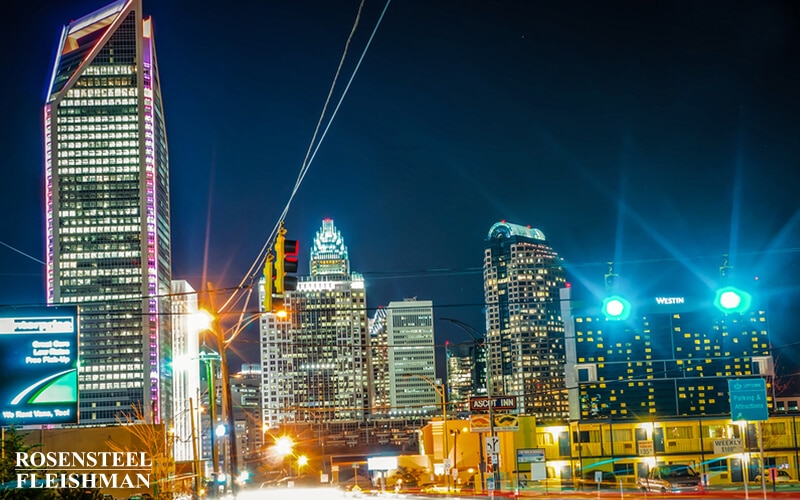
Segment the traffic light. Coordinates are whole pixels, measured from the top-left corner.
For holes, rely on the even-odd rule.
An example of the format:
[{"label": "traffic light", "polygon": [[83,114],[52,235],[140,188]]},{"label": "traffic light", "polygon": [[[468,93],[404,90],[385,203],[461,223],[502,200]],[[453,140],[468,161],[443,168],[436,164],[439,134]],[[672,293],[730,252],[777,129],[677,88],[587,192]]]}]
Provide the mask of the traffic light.
[{"label": "traffic light", "polygon": [[751,295],[741,290],[731,286],[727,286],[717,290],[714,301],[714,305],[721,311],[725,313],[742,313],[749,309],[752,301]]},{"label": "traffic light", "polygon": [[614,295],[604,299],[602,307],[602,311],[605,316],[610,319],[620,320],[624,320],[628,319],[631,313],[631,303],[624,298],[618,295]]},{"label": "traffic light", "polygon": [[276,294],[281,295],[286,291],[294,291],[297,287],[297,277],[289,275],[297,272],[298,268],[298,260],[296,256],[298,249],[298,242],[295,240],[289,240],[285,238],[286,231],[282,221],[275,242],[275,258],[274,267],[275,271],[274,290]]},{"label": "traffic light", "polygon": [[273,308],[272,300],[273,298],[273,289],[274,255],[270,252],[267,253],[263,271],[264,277],[264,293],[263,308],[265,312],[271,312]]}]

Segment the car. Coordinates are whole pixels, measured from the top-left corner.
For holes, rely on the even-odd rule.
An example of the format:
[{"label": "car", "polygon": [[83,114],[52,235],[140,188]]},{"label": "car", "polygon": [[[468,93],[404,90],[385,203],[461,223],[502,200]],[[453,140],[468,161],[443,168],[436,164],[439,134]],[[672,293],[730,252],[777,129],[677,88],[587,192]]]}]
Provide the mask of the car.
[{"label": "car", "polygon": [[[583,490],[595,490],[599,488],[604,489],[615,489],[619,487],[619,483],[618,479],[614,473],[609,471],[592,470],[584,472],[583,477],[579,479],[579,488]],[[596,472],[602,473],[602,478],[598,484]]]},{"label": "car", "polygon": [[786,483],[792,483],[797,482],[792,477],[786,470],[780,469],[771,468],[764,471],[764,479],[766,483],[773,483],[773,476],[775,484]]}]

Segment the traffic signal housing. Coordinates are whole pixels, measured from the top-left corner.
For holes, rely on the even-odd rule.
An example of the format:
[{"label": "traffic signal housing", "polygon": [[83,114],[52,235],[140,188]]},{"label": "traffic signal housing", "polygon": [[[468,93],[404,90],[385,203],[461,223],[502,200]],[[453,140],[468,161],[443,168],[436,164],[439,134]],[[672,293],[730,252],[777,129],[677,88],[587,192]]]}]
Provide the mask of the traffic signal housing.
[{"label": "traffic signal housing", "polygon": [[287,232],[282,222],[276,238],[275,247],[275,258],[274,267],[275,271],[274,288],[275,293],[282,296],[287,291],[294,291],[297,287],[298,278],[292,275],[298,271],[298,261],[297,257],[298,247],[298,242],[295,240],[291,240],[284,238]]}]

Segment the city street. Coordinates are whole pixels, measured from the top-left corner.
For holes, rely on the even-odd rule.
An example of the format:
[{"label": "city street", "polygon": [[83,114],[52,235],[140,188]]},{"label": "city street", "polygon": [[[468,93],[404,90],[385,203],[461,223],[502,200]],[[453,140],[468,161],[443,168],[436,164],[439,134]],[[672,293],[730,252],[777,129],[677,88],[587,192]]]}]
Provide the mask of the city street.
[{"label": "city street", "polygon": [[[537,498],[557,500],[579,500],[604,499],[609,500],[680,499],[686,500],[737,499],[759,500],[768,499],[800,499],[800,487],[793,485],[789,488],[781,488],[774,492],[770,488],[766,491],[750,489],[747,493],[743,490],[729,489],[712,490],[702,495],[643,493],[635,491],[565,492],[524,491],[516,495],[512,492],[501,491],[495,492],[494,498]],[[449,494],[443,493],[389,492],[381,493],[377,491],[348,492],[338,488],[321,487],[317,488],[277,488],[251,489],[240,492],[235,500],[300,500],[304,499],[325,500],[335,500],[353,498],[370,498],[429,499],[433,498],[464,499],[484,499],[493,497],[487,494],[479,495],[455,493]]]}]

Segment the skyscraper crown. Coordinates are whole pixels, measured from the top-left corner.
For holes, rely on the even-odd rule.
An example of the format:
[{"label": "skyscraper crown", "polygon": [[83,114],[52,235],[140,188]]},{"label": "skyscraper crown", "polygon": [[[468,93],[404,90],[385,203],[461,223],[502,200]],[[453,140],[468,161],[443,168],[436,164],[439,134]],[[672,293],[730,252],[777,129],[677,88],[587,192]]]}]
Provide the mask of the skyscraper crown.
[{"label": "skyscraper crown", "polygon": [[337,230],[332,219],[328,218],[323,220],[322,226],[315,236],[311,251],[310,264],[311,276],[321,276],[326,275],[345,276],[349,275],[349,260],[348,251],[339,230]]}]

